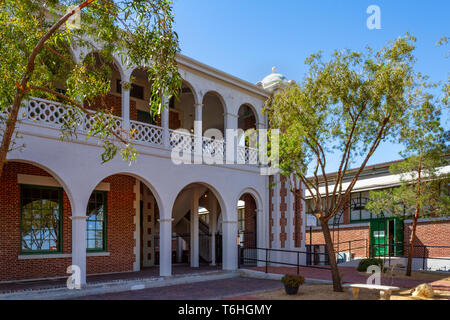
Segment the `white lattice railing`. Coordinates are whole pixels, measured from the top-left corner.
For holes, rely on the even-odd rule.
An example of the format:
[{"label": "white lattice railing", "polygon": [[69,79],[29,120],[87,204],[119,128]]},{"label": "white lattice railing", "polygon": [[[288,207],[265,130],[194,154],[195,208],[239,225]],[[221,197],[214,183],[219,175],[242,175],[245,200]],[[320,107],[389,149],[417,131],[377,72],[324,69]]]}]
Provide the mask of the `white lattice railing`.
[{"label": "white lattice railing", "polygon": [[[61,103],[33,97],[27,101],[26,105],[25,120],[41,123],[54,127],[58,127],[62,126],[70,109],[68,109]],[[83,119],[81,119],[78,129],[85,132],[89,131],[95,124],[95,120],[89,114],[83,114]],[[122,126],[122,118],[114,116],[114,123],[118,133],[119,133]],[[91,110],[89,111],[96,112]]]},{"label": "white lattice railing", "polygon": [[254,148],[243,146],[238,146],[237,159],[238,163],[243,164],[258,164],[258,150]]},{"label": "white lattice railing", "polygon": [[252,164],[257,164],[258,162],[258,149],[249,147],[247,149],[246,147],[248,154],[248,162],[245,163]]},{"label": "white lattice railing", "polygon": [[191,134],[180,130],[169,130],[170,136],[170,147],[179,150],[183,150],[193,152],[194,150],[194,135]]},{"label": "white lattice railing", "polygon": [[[68,111],[66,107],[60,103],[39,98],[33,97],[26,102],[24,113],[22,120],[43,124],[54,127],[59,127],[63,125]],[[135,141],[141,142],[154,145],[163,145],[164,137],[164,131],[162,127],[131,120],[130,123],[130,128],[133,132]],[[194,152],[195,144],[195,139],[194,135],[188,132],[180,130],[168,130],[169,134],[169,144],[170,148]],[[208,157],[225,159],[225,141],[202,137],[202,151],[204,156]],[[237,162],[243,164],[258,164],[258,149],[242,146],[237,146]],[[84,114],[83,119],[80,119],[79,130],[85,132],[89,131],[95,123],[91,116]],[[113,117],[118,134],[121,130],[123,125],[123,119],[119,117]]]},{"label": "white lattice railing", "polygon": [[208,157],[224,159],[225,151],[225,142],[222,140],[218,140],[205,137],[203,137],[203,155]]},{"label": "white lattice railing", "polygon": [[133,130],[133,136],[136,141],[152,144],[159,145],[163,145],[163,129],[160,127],[136,121],[130,120],[130,129]]},{"label": "white lattice railing", "polygon": [[35,122],[43,123],[52,126],[59,126],[63,125],[65,117],[67,113],[67,109],[60,103],[38,98],[31,98],[26,104],[26,108],[25,119]]}]

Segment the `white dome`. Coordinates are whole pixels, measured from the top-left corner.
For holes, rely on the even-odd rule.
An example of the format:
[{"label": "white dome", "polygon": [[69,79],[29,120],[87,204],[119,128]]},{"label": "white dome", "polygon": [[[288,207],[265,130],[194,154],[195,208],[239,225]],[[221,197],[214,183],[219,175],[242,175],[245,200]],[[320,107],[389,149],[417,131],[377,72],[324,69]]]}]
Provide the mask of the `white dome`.
[{"label": "white dome", "polygon": [[265,77],[262,81],[257,84],[263,87],[263,89],[264,89],[268,91],[273,92],[278,89],[286,86],[290,84],[286,77],[281,74],[277,73],[275,67],[272,68],[272,73]]}]

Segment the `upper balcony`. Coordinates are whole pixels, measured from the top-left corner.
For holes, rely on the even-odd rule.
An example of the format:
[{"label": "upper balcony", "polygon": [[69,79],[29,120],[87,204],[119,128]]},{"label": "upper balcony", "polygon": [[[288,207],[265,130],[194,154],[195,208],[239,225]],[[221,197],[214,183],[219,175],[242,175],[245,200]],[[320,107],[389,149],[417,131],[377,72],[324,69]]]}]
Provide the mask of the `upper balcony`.
[{"label": "upper balcony", "polygon": [[[268,96],[267,92],[257,86],[200,63],[187,57],[178,55],[179,73],[183,79],[181,89],[176,98],[166,98],[167,105],[158,116],[152,116],[149,111],[149,101],[151,97],[151,85],[146,67],[124,65],[119,59],[106,63],[111,69],[110,90],[98,106],[90,104],[89,109],[97,110],[106,108],[115,117],[116,127],[122,128],[124,132],[132,132],[135,145],[151,147],[168,150],[178,150],[192,153],[192,157],[197,156],[226,159],[225,163],[230,164],[230,154],[234,155],[231,163],[260,165],[258,150],[247,143],[244,132],[253,129],[266,129],[266,120],[261,110]],[[34,125],[58,128],[63,124],[67,108],[57,102],[34,97],[25,102],[21,121]],[[93,121],[86,117],[77,129],[80,133],[88,131]],[[84,54],[84,56],[93,55],[97,64],[101,61],[95,52]],[[226,141],[233,141],[231,150],[226,148]],[[59,89],[64,90],[63,84]]]},{"label": "upper balcony", "polygon": [[[130,120],[126,121],[123,117],[114,116],[115,124],[117,128],[122,128],[134,131],[133,142],[139,145],[169,150],[175,150],[190,155],[198,155],[228,163],[225,139],[222,138],[220,130],[210,128],[205,131],[216,132],[221,139],[211,136],[201,136],[200,140],[196,139],[196,135],[186,128],[170,129],[165,118],[170,111],[165,108],[161,118],[162,126],[157,125],[135,120]],[[19,114],[19,118],[20,122],[30,125],[60,129],[64,122],[68,109],[61,103],[40,98],[33,97],[26,101]],[[261,165],[258,149],[247,146],[242,143],[244,140],[241,136],[241,143],[235,141],[233,155],[233,163],[252,165]],[[77,129],[77,133],[84,134],[92,127],[93,120],[86,114]],[[198,149],[198,140],[201,146]]]}]

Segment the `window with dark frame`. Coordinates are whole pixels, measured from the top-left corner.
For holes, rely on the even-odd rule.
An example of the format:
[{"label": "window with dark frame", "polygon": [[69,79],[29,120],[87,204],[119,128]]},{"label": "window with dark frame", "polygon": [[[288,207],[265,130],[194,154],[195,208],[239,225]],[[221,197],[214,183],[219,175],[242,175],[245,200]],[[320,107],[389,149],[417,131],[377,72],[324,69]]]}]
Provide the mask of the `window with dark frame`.
[{"label": "window with dark frame", "polygon": [[21,253],[61,253],[62,207],[62,188],[25,185],[21,185]]},{"label": "window with dark frame", "polygon": [[88,251],[106,251],[106,229],[107,207],[106,205],[107,193],[103,191],[94,191],[91,196],[88,203],[87,214],[86,230],[87,248]]}]

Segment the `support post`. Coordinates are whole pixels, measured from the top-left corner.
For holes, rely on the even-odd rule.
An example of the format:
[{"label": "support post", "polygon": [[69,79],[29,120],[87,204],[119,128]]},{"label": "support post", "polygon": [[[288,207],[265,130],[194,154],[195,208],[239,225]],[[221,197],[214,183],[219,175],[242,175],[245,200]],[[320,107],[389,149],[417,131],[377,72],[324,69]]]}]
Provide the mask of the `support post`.
[{"label": "support post", "polygon": [[167,101],[167,99],[163,99],[163,108],[161,112],[161,125],[163,129],[163,147],[164,147],[168,149],[170,148],[170,141],[169,122],[169,107]]},{"label": "support post", "polygon": [[[86,209],[83,210],[75,211],[71,218],[72,220],[72,265],[79,267],[80,271],[80,285],[82,286],[86,285],[86,220],[87,218],[86,213]],[[84,208],[81,205],[80,208]]]},{"label": "support post", "polygon": [[211,192],[209,193],[210,209],[210,232],[211,236],[210,238],[211,262],[211,266],[215,266],[216,264],[216,241],[215,237],[217,228],[217,201]]},{"label": "support post", "polygon": [[160,251],[159,256],[160,272],[160,276],[164,277],[171,276],[172,262],[172,223],[173,219],[159,219],[160,229],[160,234],[159,249]]},{"label": "support post", "polygon": [[228,113],[224,114],[225,118],[225,126],[226,156],[226,164],[234,164],[237,160],[237,153],[238,137],[237,133],[238,123],[238,116],[234,114]]},{"label": "support post", "polygon": [[198,188],[194,188],[192,192],[191,208],[190,213],[190,263],[191,267],[195,268],[199,267],[199,218],[198,213],[199,199]]},{"label": "support post", "polygon": [[183,250],[183,240],[181,236],[177,236],[177,263],[181,263],[182,262]]},{"label": "support post", "polygon": [[203,143],[203,135],[202,114],[203,104],[195,104],[194,106],[195,110],[194,127],[194,164],[200,164],[202,163]]},{"label": "support post", "polygon": [[[121,109],[122,117],[122,129],[127,132],[130,130],[130,89],[126,86],[122,85],[121,91],[122,99],[121,104],[122,102],[122,111]],[[123,80],[122,83],[124,82]]]},{"label": "support post", "polygon": [[237,221],[223,221],[222,230],[223,228],[223,270],[233,270],[231,271],[237,270],[238,264],[237,249]]}]

